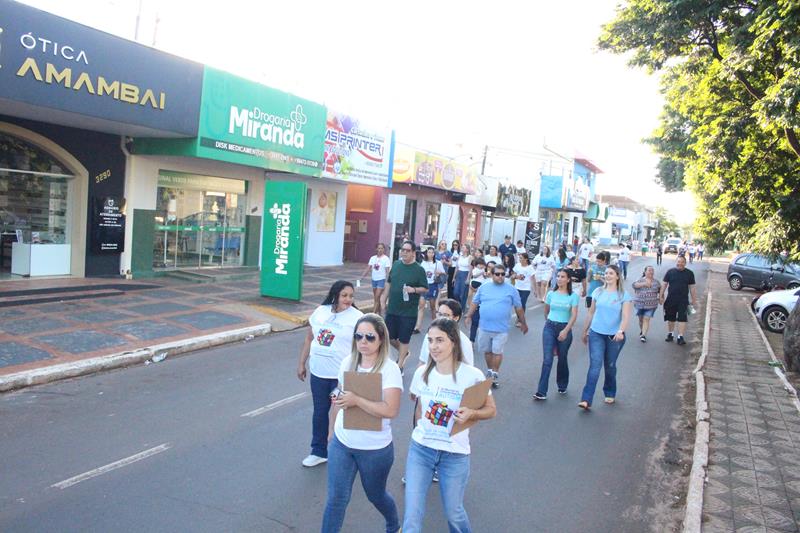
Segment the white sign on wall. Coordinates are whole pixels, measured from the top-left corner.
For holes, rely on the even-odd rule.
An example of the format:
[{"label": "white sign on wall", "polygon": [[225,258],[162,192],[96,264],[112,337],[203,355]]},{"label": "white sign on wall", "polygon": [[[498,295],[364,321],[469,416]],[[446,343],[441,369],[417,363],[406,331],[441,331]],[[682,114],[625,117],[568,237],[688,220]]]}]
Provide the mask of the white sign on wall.
[{"label": "white sign on wall", "polygon": [[405,203],[406,195],[390,194],[388,196],[388,202],[386,218],[387,222],[390,223],[403,224],[405,216]]},{"label": "white sign on wall", "polygon": [[438,240],[447,242],[448,244],[457,238],[458,228],[460,221],[460,209],[458,205],[452,204],[441,204],[438,234]]}]

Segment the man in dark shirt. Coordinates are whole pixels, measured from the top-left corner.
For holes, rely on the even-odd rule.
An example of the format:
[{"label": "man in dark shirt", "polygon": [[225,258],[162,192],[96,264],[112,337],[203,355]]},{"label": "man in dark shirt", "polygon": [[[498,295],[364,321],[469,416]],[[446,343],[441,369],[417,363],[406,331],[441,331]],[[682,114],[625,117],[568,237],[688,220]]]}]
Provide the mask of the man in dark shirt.
[{"label": "man in dark shirt", "polygon": [[678,329],[677,344],[682,345],[686,344],[684,337],[687,320],[687,311],[689,300],[689,296],[691,292],[691,305],[696,308],[697,302],[696,287],[694,273],[686,267],[686,258],[680,255],[676,261],[676,267],[668,270],[663,279],[663,283],[659,293],[659,299],[664,309],[664,317],[668,324],[668,334],[665,340],[669,342],[673,342],[673,334],[676,320],[678,323]]},{"label": "man in dark shirt", "polygon": [[498,249],[499,251],[500,257],[504,257],[508,254],[516,254],[516,247],[512,244],[510,235],[505,235],[504,239],[504,243],[500,245]]}]

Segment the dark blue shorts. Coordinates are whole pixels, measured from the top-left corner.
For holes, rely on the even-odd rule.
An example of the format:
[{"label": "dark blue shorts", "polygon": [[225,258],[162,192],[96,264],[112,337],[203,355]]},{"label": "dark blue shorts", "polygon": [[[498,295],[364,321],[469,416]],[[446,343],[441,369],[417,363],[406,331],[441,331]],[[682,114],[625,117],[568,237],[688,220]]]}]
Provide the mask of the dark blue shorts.
[{"label": "dark blue shorts", "polygon": [[397,340],[402,344],[407,344],[409,343],[416,324],[416,316],[404,316],[393,314],[387,314],[385,320],[389,334],[389,340]]}]

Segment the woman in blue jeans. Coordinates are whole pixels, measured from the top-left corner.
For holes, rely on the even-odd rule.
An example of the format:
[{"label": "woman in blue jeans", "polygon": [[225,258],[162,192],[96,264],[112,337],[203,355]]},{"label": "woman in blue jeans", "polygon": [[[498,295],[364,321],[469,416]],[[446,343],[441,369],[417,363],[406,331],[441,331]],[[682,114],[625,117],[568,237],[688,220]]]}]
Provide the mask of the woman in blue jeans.
[{"label": "woman in blue jeans", "polygon": [[442,504],[450,532],[466,533],[471,531],[469,519],[463,504],[464,495],[470,471],[470,453],[469,428],[452,435],[455,422],[490,419],[496,415],[495,402],[490,394],[480,409],[474,410],[460,405],[464,390],[484,380],[484,374],[478,369],[463,362],[458,325],[454,320],[441,318],[432,322],[427,333],[430,353],[429,363],[416,369],[409,391],[418,400],[415,415],[416,425],[413,431],[406,464],[405,511],[402,532],[407,533],[421,532],[425,512],[427,496],[435,471],[438,471]]},{"label": "woman in blue jeans", "polygon": [[[385,518],[387,533],[396,533],[400,527],[397,509],[394,499],[386,490],[386,482],[394,460],[394,453],[390,420],[398,415],[403,383],[399,366],[389,358],[389,341],[387,328],[382,317],[372,313],[362,316],[357,322],[353,339],[351,355],[344,359],[339,370],[339,389],[332,394],[334,405],[332,417],[335,421],[328,448],[328,492],[321,532],[334,533],[341,530],[356,474],[360,475],[362,485],[368,499]],[[344,372],[380,373],[382,386],[382,399],[378,401],[368,400],[344,389]],[[344,410],[357,407],[383,421],[379,431],[348,429],[344,427]]]},{"label": "woman in blue jeans", "polygon": [[549,292],[546,297],[544,309],[546,320],[542,333],[543,351],[543,362],[537,390],[533,397],[536,400],[546,400],[550,375],[553,363],[554,356],[558,356],[556,382],[559,394],[565,394],[569,381],[568,352],[573,339],[572,329],[577,318],[579,301],[578,294],[573,293],[570,277],[566,270],[562,269],[557,272],[556,279],[556,289]]},{"label": "woman in blue jeans", "polygon": [[471,252],[471,246],[462,243],[458,257],[452,261],[456,268],[453,284],[453,297],[462,304],[462,308],[466,308],[466,303],[468,292],[468,287],[467,283],[471,267],[472,258],[470,254]]},{"label": "woman in blue jeans", "polygon": [[590,365],[585,386],[578,407],[588,411],[591,406],[601,368],[604,368],[604,383],[603,388],[606,404],[615,404],[617,388],[616,380],[617,360],[625,341],[625,331],[632,312],[632,299],[629,293],[625,291],[621,284],[621,276],[619,268],[613,264],[606,268],[604,279],[604,286],[596,288],[592,294],[592,301],[583,332],[583,342],[589,346]]}]

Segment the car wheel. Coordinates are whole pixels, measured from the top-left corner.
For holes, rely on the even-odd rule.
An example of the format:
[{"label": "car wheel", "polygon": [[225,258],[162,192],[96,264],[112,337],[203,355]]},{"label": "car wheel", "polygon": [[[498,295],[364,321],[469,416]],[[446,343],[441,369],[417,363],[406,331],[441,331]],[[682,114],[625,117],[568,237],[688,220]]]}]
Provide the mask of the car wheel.
[{"label": "car wheel", "polygon": [[782,333],[785,328],[787,317],[787,313],[783,308],[776,306],[771,306],[762,312],[762,319],[765,326],[769,331],[777,333]]},{"label": "car wheel", "polygon": [[787,289],[792,290],[800,288],[800,282],[790,282],[788,285]]},{"label": "car wheel", "polygon": [[742,286],[742,279],[739,275],[734,275],[729,278],[729,284],[732,290],[741,290]]}]

